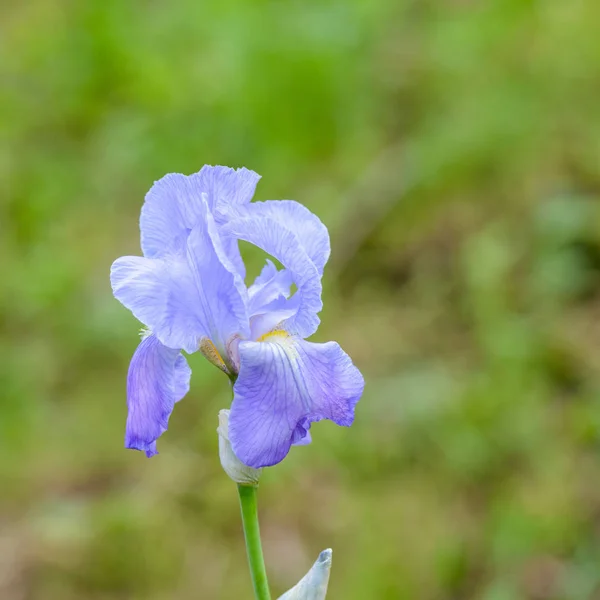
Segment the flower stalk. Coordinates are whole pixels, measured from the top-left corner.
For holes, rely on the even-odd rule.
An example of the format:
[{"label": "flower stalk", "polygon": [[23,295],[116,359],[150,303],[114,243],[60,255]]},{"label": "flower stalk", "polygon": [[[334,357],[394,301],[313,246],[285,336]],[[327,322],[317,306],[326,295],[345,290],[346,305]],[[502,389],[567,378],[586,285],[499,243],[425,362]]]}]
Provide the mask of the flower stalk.
[{"label": "flower stalk", "polygon": [[257,486],[253,485],[246,485],[238,484],[238,488],[244,533],[249,566],[256,600],[271,600],[270,595],[260,536],[257,505]]}]

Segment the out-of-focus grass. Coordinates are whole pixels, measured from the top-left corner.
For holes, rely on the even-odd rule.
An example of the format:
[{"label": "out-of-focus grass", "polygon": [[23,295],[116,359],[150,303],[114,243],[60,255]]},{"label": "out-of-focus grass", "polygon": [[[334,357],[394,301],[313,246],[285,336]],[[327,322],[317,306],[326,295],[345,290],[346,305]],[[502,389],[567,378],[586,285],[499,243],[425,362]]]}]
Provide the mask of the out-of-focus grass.
[{"label": "out-of-focus grass", "polygon": [[600,203],[600,44],[597,40],[600,5],[589,1],[399,1],[161,3],[151,2],[32,0],[0,8],[0,63],[2,67],[0,174],[0,597],[10,600],[245,598],[250,596],[235,490],[220,470],[216,454],[216,414],[229,402],[228,385],[214,368],[192,355],[193,391],[176,409],[155,460],[122,449],[125,375],[139,324],[111,297],[107,269],[116,256],[138,252],[137,219],[145,191],[167,171],[194,172],[205,163],[249,166],[263,175],[257,198],[292,197],[308,205],[331,228],[333,252],[325,280],[323,324],[314,340],[337,339],[364,372],[368,385],[350,431],[323,422],[314,427],[314,442],[265,474],[261,488],[262,529],[268,566],[275,593],[292,585],[325,546],[335,548],[330,598],[379,599],[585,600],[600,597]]}]

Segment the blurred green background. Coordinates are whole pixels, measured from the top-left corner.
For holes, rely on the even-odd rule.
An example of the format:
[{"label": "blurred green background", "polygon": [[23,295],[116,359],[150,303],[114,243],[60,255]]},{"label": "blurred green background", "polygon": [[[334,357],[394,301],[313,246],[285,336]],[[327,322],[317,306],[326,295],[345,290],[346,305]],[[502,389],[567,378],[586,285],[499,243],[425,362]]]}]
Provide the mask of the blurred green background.
[{"label": "blurred green background", "polygon": [[261,522],[272,589],[278,595],[297,581],[325,546],[335,549],[329,598],[353,600],[583,600],[600,598],[600,4],[594,0],[395,0],[164,2],[112,0],[9,0],[0,7],[0,270],[0,597],[4,600],[251,598],[235,488],[222,472],[217,457],[217,411],[230,403],[227,379],[198,355],[192,356],[192,390],[175,411],[154,460],[123,449],[126,374],[140,324],[111,296],[108,267],[117,256],[139,253],[138,216],[147,189],[166,172],[195,173],[204,163],[251,167],[262,175],[256,198],[295,198],[317,213],[331,230],[332,258],[326,271],[322,325],[313,341],[338,340],[365,374],[367,386],[351,430],[321,422],[313,428],[313,445],[295,449],[282,464],[264,473],[260,494]]}]

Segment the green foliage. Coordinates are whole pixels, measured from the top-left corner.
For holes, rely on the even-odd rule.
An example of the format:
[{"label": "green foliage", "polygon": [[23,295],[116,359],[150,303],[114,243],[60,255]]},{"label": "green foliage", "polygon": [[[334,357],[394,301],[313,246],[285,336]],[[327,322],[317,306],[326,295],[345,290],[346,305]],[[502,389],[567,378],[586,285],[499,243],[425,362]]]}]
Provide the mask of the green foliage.
[{"label": "green foliage", "polygon": [[[315,425],[312,446],[294,450],[286,461],[263,475],[260,498],[265,552],[271,583],[280,593],[298,580],[325,546],[335,549],[329,597],[351,599],[589,600],[600,593],[598,522],[600,503],[600,332],[598,317],[600,258],[600,45],[597,41],[600,4],[588,1],[375,1],[168,3],[32,0],[0,8],[2,91],[0,98],[0,269],[0,597],[9,599],[244,598],[250,594],[235,488],[217,464],[217,412],[230,402],[227,382],[218,371],[195,355],[192,392],[177,408],[154,460],[123,450],[125,376],[139,325],[111,296],[107,272],[114,257],[138,252],[137,219],[145,191],[165,172],[196,172],[204,163],[248,166],[263,174],[257,198],[296,198],[320,215],[332,232],[332,260],[326,271],[323,324],[315,340],[337,339],[364,372],[368,387],[349,431],[326,423]],[[260,256],[249,255],[255,272]]]}]

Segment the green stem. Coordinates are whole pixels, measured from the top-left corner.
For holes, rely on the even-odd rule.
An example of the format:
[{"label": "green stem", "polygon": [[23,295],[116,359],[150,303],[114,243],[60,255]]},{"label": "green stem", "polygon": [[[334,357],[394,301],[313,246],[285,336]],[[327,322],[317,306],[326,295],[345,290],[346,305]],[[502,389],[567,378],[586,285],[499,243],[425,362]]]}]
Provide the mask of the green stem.
[{"label": "green stem", "polygon": [[249,485],[238,485],[238,490],[239,494],[242,519],[249,565],[255,593],[256,600],[270,600],[270,595],[262,550],[259,527],[257,505],[257,487]]}]

